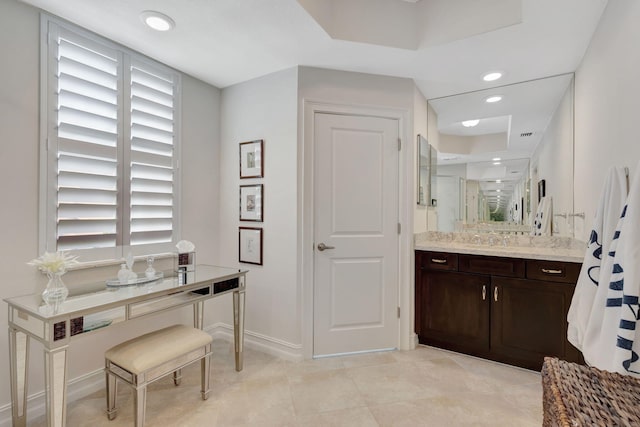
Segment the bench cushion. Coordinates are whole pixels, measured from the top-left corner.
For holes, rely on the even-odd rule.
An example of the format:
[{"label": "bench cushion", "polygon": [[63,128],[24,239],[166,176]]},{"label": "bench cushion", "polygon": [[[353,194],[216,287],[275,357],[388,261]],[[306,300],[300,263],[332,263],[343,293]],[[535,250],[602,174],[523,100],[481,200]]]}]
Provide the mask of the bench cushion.
[{"label": "bench cushion", "polygon": [[212,336],[198,329],[183,325],[174,325],[169,327],[134,338],[113,347],[105,352],[105,358],[132,373],[137,375],[206,345],[212,343]]}]

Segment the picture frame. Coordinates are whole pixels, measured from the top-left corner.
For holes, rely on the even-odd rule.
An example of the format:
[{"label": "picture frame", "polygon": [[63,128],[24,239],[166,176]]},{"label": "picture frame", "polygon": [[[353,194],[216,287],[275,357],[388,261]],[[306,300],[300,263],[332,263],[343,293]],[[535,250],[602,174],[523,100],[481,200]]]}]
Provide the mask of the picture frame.
[{"label": "picture frame", "polygon": [[263,217],[264,200],[263,193],[263,184],[255,184],[251,185],[241,185],[239,193],[240,201],[240,210],[239,217],[240,221],[247,221],[262,222],[264,218]]},{"label": "picture frame", "polygon": [[244,142],[239,144],[240,172],[240,179],[255,178],[260,178],[264,177],[264,141],[261,139],[252,141]]},{"label": "picture frame", "polygon": [[540,202],[542,198],[546,196],[546,183],[545,179],[543,179],[538,182],[538,203]]},{"label": "picture frame", "polygon": [[258,265],[263,265],[263,229],[258,227],[239,227],[239,262],[244,263]]}]

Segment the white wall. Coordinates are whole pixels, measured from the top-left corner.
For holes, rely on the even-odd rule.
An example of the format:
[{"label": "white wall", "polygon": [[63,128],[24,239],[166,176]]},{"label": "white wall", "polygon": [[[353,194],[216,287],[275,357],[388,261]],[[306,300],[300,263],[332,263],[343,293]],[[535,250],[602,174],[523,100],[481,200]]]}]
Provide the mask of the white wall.
[{"label": "white wall", "polygon": [[[530,166],[533,171],[537,170],[537,180],[545,180],[545,195],[552,198],[552,211],[554,215],[553,235],[571,236],[573,231],[570,225],[571,217],[563,218],[555,215],[560,214],[568,214],[573,212],[573,171],[574,151],[573,128],[574,96],[573,85],[570,84],[554,114],[537,149],[532,157]],[[531,184],[536,190],[532,208],[533,213],[537,210],[537,181]]]},{"label": "white wall", "polygon": [[[246,339],[257,344],[269,345],[280,349],[282,356],[295,358],[300,356],[301,339],[297,247],[298,222],[297,218],[298,186],[297,157],[298,153],[297,128],[297,68],[293,68],[225,88],[222,92],[221,118],[222,122],[220,178],[223,184],[220,190],[221,219],[218,240],[221,264],[248,269],[246,307]],[[238,216],[239,185],[264,183],[264,223],[240,222]],[[264,179],[239,179],[239,143],[257,139],[264,139]],[[238,226],[263,227],[263,266],[238,263]],[[227,307],[229,302],[226,296],[216,303],[223,315],[218,319],[226,325],[232,325],[231,311]]]},{"label": "white wall", "polygon": [[427,103],[426,99],[419,90],[415,86],[414,91],[413,120],[413,142],[408,142],[413,144],[415,162],[413,176],[417,178],[414,179],[413,197],[414,201],[414,212],[413,233],[420,233],[428,231],[427,222],[427,206],[421,206],[417,204],[418,195],[417,189],[418,159],[418,150],[417,135],[419,134],[427,138],[427,122],[428,118]]},{"label": "white wall", "polygon": [[[2,0],[0,19],[0,57],[12,59],[4,62],[0,90],[0,158],[3,164],[0,170],[0,184],[3,197],[0,219],[2,230],[0,249],[0,269],[5,277],[0,288],[0,299],[41,291],[46,283],[45,277],[25,263],[38,256],[39,76],[39,13],[36,9],[13,0]],[[182,157],[189,166],[182,169],[183,200],[182,227],[185,237],[197,243],[198,261],[215,263],[218,257],[216,240],[218,219],[217,186],[219,127],[219,90],[187,76],[183,76],[183,138]],[[169,315],[150,317],[111,327],[109,333],[98,333],[78,338],[70,347],[70,380],[103,368],[103,351],[110,346],[131,337],[170,323],[191,321],[190,311],[183,309]],[[115,276],[118,266],[74,271],[64,275],[64,282],[72,289],[80,282],[99,281]],[[29,395],[43,391],[43,363],[41,346],[35,343],[31,356],[31,370]],[[7,346],[7,305],[0,303],[0,346],[6,350],[0,353],[0,377],[9,379],[9,366]],[[8,380],[0,390],[0,424],[9,414],[10,394]],[[101,385],[104,378],[101,374],[96,377]]]},{"label": "white wall", "polygon": [[451,232],[456,231],[456,223],[461,219],[460,210],[460,176],[445,176],[440,174],[436,177],[437,183],[437,202],[438,224],[438,231],[445,232]]},{"label": "white wall", "polygon": [[592,220],[608,168],[612,166],[629,166],[632,177],[639,172],[637,165],[640,158],[640,145],[637,126],[640,109],[640,50],[636,47],[640,36],[640,2],[632,0],[609,1],[581,65],[576,72],[575,173],[575,212],[586,212],[586,222],[576,219],[576,237],[586,240],[591,229]]}]

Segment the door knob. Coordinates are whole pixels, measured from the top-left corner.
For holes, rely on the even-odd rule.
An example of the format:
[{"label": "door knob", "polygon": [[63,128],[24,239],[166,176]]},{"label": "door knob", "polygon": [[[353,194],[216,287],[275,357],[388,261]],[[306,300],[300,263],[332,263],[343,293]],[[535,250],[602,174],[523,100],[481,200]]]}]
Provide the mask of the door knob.
[{"label": "door knob", "polygon": [[333,249],[336,247],[332,246],[328,246],[324,243],[320,243],[317,245],[317,249],[320,251],[323,251],[329,249]]}]

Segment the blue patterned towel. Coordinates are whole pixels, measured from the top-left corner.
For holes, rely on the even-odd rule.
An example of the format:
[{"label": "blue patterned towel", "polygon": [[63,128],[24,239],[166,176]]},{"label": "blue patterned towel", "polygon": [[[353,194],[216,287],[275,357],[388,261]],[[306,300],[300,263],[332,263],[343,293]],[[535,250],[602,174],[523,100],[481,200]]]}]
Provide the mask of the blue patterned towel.
[{"label": "blue patterned towel", "polygon": [[550,236],[552,231],[551,229],[552,207],[552,201],[551,197],[547,196],[541,199],[538,206],[534,220],[534,223],[531,235],[538,236]]},{"label": "blue patterned towel", "polygon": [[[584,336],[594,308],[594,301],[598,300],[595,309],[602,312],[608,283],[600,288],[602,264],[610,250],[615,230],[627,197],[626,168],[612,167],[608,172],[600,197],[582,267],[571,304],[567,319],[569,324],[568,329],[568,339],[576,348],[583,350]],[[609,270],[603,276],[610,277]]]},{"label": "blue patterned towel", "polygon": [[639,316],[640,278],[640,173],[631,185],[626,203],[615,231],[609,252],[602,267],[603,273],[608,272],[610,277],[605,282],[601,275],[600,287],[606,290],[606,297],[601,304],[601,318],[599,322],[590,322],[584,342],[584,352],[587,362],[603,370],[640,377],[640,366],[638,362],[640,350],[640,328],[636,326]]}]

